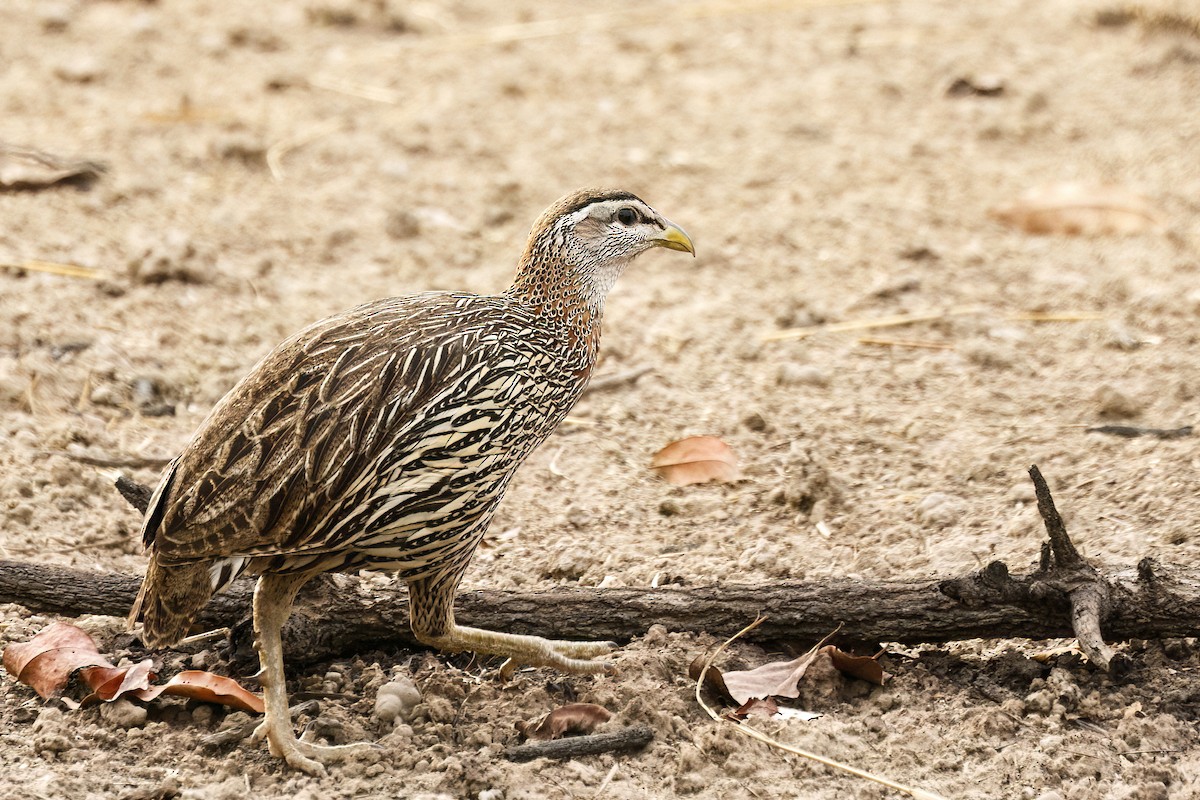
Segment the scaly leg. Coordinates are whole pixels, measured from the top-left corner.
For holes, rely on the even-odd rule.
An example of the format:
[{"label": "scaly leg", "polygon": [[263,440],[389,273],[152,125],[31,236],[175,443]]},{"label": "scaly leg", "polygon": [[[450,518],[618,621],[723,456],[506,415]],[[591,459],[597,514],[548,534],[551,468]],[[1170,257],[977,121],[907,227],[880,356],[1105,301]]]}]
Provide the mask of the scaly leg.
[{"label": "scaly leg", "polygon": [[254,595],[253,614],[256,642],[261,664],[260,681],[264,691],[265,718],[253,734],[255,739],[267,738],[270,754],[284,759],[288,765],[313,775],[325,774],[324,763],[340,760],[376,746],[370,742],[336,746],[324,746],[298,740],[292,727],[285,682],[281,635],[281,629],[290,614],[293,601],[298,590],[312,574],[289,575],[265,574],[259,578]]},{"label": "scaly leg", "polygon": [[564,672],[585,674],[605,672],[613,667],[610,662],[587,660],[611,652],[617,645],[612,642],[580,642],[546,639],[539,636],[511,634],[459,626],[454,621],[453,603],[456,590],[463,573],[461,569],[415,580],[409,583],[411,625],[415,636],[419,641],[441,650],[456,652],[465,650],[506,657],[519,664],[554,667]]}]

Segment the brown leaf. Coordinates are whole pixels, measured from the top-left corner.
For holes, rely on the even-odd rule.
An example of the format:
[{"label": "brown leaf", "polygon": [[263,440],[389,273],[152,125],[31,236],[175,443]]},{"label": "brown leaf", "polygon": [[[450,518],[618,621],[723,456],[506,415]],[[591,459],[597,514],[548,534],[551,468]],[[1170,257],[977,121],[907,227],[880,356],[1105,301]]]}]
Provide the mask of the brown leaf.
[{"label": "brown leaf", "polygon": [[150,688],[151,682],[156,676],[153,671],[153,662],[150,658],[136,664],[121,668],[96,666],[87,668],[81,671],[81,677],[88,686],[93,689],[92,694],[84,698],[82,705],[86,707],[96,703],[113,701],[125,694]]},{"label": "brown leaf", "polygon": [[751,698],[733,711],[726,713],[725,717],[737,721],[744,720],[752,716],[767,718],[772,717],[779,713],[779,705],[773,698]]},{"label": "brown leaf", "polygon": [[545,740],[556,739],[564,737],[589,734],[599,725],[611,719],[613,714],[601,706],[588,703],[572,703],[560,707],[533,721],[516,723],[517,728],[524,738]]},{"label": "brown leaf", "polygon": [[[710,665],[708,669],[704,674],[704,687],[724,700],[731,700],[732,696],[726,686],[721,671],[715,666]],[[690,664],[688,672],[690,679],[694,682],[700,679],[700,676],[708,657],[707,653],[698,655]]]},{"label": "brown leaf", "polygon": [[12,644],[5,648],[3,656],[3,667],[19,681],[31,687],[43,698],[52,697],[64,688],[73,672],[83,667],[95,666],[113,668],[111,663],[100,654],[91,636],[81,629],[67,623],[55,622],[28,642]]},{"label": "brown leaf", "polygon": [[737,457],[730,447],[718,438],[710,436],[694,436],[671,443],[654,455],[650,466],[656,473],[674,485],[688,485],[711,481],[730,482],[738,480],[740,476]]},{"label": "brown leaf", "polygon": [[40,696],[47,698],[61,691],[74,671],[79,670],[81,679],[93,691],[79,704],[85,707],[129,695],[144,701],[150,701],[162,694],[181,696],[229,706],[235,709],[261,714],[264,710],[262,699],[244,688],[232,679],[201,671],[183,671],[163,685],[150,685],[154,679],[153,662],[149,659],[127,667],[115,667],[99,653],[91,636],[81,629],[68,623],[55,622],[28,642],[9,645],[3,653],[3,667],[21,682],[31,686]]},{"label": "brown leaf", "polygon": [[10,189],[41,189],[63,181],[86,182],[93,180],[107,169],[104,165],[90,160],[70,159],[31,149],[0,142],[0,187]]},{"label": "brown leaf", "polygon": [[878,660],[868,656],[855,656],[847,653],[832,645],[822,648],[822,652],[827,652],[831,658],[834,667],[844,674],[882,686],[886,680],[890,678],[891,674],[884,671]]},{"label": "brown leaf", "polygon": [[1124,187],[1106,184],[1088,184],[1076,182],[1064,182],[1037,187],[1026,192],[1016,201],[993,209],[989,214],[1001,222],[1033,234],[1054,234],[1096,236],[1109,234],[1120,235],[1150,231],[1165,232],[1166,224],[1161,212],[1145,197]]},{"label": "brown leaf", "polygon": [[131,692],[133,696],[145,701],[152,700],[162,694],[186,697],[206,702],[217,703],[236,709],[259,714],[264,713],[264,703],[260,696],[248,691],[233,679],[204,671],[189,670],[178,673],[165,684],[155,686]]}]

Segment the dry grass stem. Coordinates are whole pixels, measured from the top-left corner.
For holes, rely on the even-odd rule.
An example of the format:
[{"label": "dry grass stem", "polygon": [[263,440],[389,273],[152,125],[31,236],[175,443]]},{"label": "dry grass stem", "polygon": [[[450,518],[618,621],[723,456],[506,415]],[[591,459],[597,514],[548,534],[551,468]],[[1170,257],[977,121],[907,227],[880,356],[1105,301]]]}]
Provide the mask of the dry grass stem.
[{"label": "dry grass stem", "polygon": [[906,340],[876,337],[861,337],[857,340],[859,344],[895,347],[941,350],[952,350],[956,346],[951,343],[920,340]]},{"label": "dry grass stem", "polygon": [[308,84],[312,87],[385,104],[399,104],[402,98],[401,92],[389,88],[369,85],[346,80],[325,77],[308,78]]},{"label": "dry grass stem", "polygon": [[96,280],[101,280],[108,277],[106,272],[96,269],[72,264],[60,263],[34,259],[25,261],[19,264],[0,263],[0,267],[16,271],[32,271],[58,275],[63,277],[82,278]]},{"label": "dry grass stem", "polygon": [[273,178],[277,182],[281,182],[284,178],[284,172],[282,166],[282,158],[290,152],[316,140],[333,133],[340,129],[342,125],[341,120],[330,120],[325,123],[303,132],[295,134],[279,141],[269,147],[266,154],[266,160]]},{"label": "dry grass stem", "polygon": [[[1078,322],[1104,320],[1106,316],[1097,312],[1079,311],[1049,312],[1033,311],[1009,312],[997,312],[982,306],[970,305],[935,311],[893,315],[875,318],[859,319],[779,330],[762,335],[761,340],[767,342],[807,338],[817,334],[879,329],[941,320],[959,316],[981,315],[989,312],[998,314],[1007,320],[1033,322]],[[871,344],[948,349],[953,348],[952,344],[924,341],[907,341],[863,336],[859,341],[865,344]]]},{"label": "dry grass stem", "polygon": [[698,703],[711,718],[719,723],[730,725],[740,733],[770,746],[817,762],[828,767],[845,772],[921,800],[947,800],[940,795],[917,788],[904,785],[883,777],[776,740],[748,725],[723,718],[703,700],[702,691],[705,676],[714,662],[729,645],[766,621],[767,617],[761,616],[723,642],[705,662],[696,680],[695,687],[695,696]]}]

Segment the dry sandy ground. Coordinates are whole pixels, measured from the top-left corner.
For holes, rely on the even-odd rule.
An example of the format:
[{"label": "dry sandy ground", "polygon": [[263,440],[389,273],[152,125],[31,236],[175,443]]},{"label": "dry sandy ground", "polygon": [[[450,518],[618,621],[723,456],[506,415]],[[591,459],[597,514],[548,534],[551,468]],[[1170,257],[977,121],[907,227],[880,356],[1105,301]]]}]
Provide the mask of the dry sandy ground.
[{"label": "dry sandy ground", "polygon": [[[632,586],[855,576],[922,576],[966,571],[999,556],[1020,570],[1035,560],[1042,534],[1024,468],[1041,465],[1086,556],[1125,565],[1145,556],[1196,566],[1200,487],[1197,440],[1116,439],[1083,431],[1105,421],[1174,428],[1200,419],[1200,156],[1200,40],[1186,30],[1096,23],[1104,3],[1036,0],[732,4],[570,4],[316,0],[290,3],[7,0],[0,8],[0,140],[105,160],[111,169],[91,187],[0,193],[0,263],[43,259],[102,270],[100,281],[0,268],[0,504],[3,558],[139,572],[138,519],[109,487],[114,473],[63,454],[169,458],[218,399],[271,345],[306,323],[370,298],[445,287],[492,293],[505,286],[532,219],[561,193],[595,183],[632,189],[693,234],[700,258],[652,253],[627,274],[609,302],[601,376],[651,367],[638,381],[586,397],[567,426],[524,467],[466,581],[471,587]],[[0,687],[0,796],[18,798],[451,797],[508,798],[876,798],[887,792],[755,744],[709,722],[691,699],[685,664],[729,630],[699,637],[655,629],[622,653],[618,677],[572,678],[532,670],[505,684],[470,658],[396,652],[362,654],[293,674],[297,688],[334,693],[321,709],[333,740],[378,739],[380,754],[315,779],[284,770],[258,746],[200,750],[197,739],[227,720],[223,709],[160,703],[148,715],[60,709],[7,678]],[[1072,655],[1036,662],[1021,643],[978,643],[888,661],[897,678],[883,689],[829,679],[809,700],[825,717],[813,723],[763,724],[783,739],[954,798],[1147,799],[1200,797],[1200,659],[1190,641],[1129,643],[1134,673],[1114,684]],[[1113,183],[1143,192],[1161,210],[1170,230],[1125,236],[1035,236],[997,224],[986,212],[1033,186],[1062,179]],[[640,755],[514,765],[498,758],[514,726],[572,697],[597,702],[657,730],[656,744]],[[721,436],[742,456],[744,482],[674,489],[647,472],[649,456],[668,441],[699,432]],[[860,331],[765,343],[762,336],[785,326],[982,306],[982,311],[877,334],[946,348],[865,344]],[[409,723],[374,719],[375,689],[393,674],[412,677],[425,699]],[[4,640],[23,640],[49,621],[6,607]],[[1012,317],[1030,311],[1098,314],[1101,319],[1039,324]],[[958,77],[1003,85],[999,96],[946,94]],[[209,651],[191,660],[218,672],[231,666]],[[118,620],[88,622],[110,644]],[[767,655],[747,645],[732,656],[750,663]],[[153,483],[153,467],[125,471]]]}]

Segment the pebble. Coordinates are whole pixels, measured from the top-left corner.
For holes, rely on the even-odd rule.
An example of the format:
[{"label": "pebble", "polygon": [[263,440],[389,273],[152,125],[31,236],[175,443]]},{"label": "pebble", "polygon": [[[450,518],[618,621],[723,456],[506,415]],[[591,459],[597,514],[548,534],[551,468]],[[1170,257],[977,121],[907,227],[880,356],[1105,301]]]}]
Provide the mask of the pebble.
[{"label": "pebble", "polygon": [[504,800],[505,796],[503,789],[491,788],[482,790],[477,794],[477,800]]},{"label": "pebble", "polygon": [[124,699],[119,699],[113,702],[102,705],[100,711],[101,717],[111,724],[124,728],[140,727],[146,722],[148,714],[146,709]]},{"label": "pebble", "polygon": [[1101,417],[1110,418],[1128,418],[1138,416],[1142,410],[1142,404],[1119,389],[1109,384],[1102,384],[1094,393],[1093,400]]},{"label": "pebble", "polygon": [[966,505],[962,499],[956,496],[939,492],[935,492],[926,496],[919,504],[917,508],[917,515],[920,520],[928,524],[940,526],[947,526],[959,520],[966,511]]},{"label": "pebble", "polygon": [[780,365],[776,373],[776,384],[784,386],[804,385],[818,387],[826,387],[830,382],[828,374],[818,366],[809,364],[798,364],[787,362]]},{"label": "pebble", "polygon": [[80,54],[58,64],[54,70],[54,74],[62,80],[73,83],[88,83],[96,80],[103,76],[103,70],[99,61],[93,56],[86,54]]},{"label": "pebble", "polygon": [[422,697],[420,691],[412,681],[406,677],[399,676],[384,684],[378,689],[375,703],[374,716],[382,721],[394,721],[398,718],[407,722],[413,720],[415,707],[421,703]]}]

